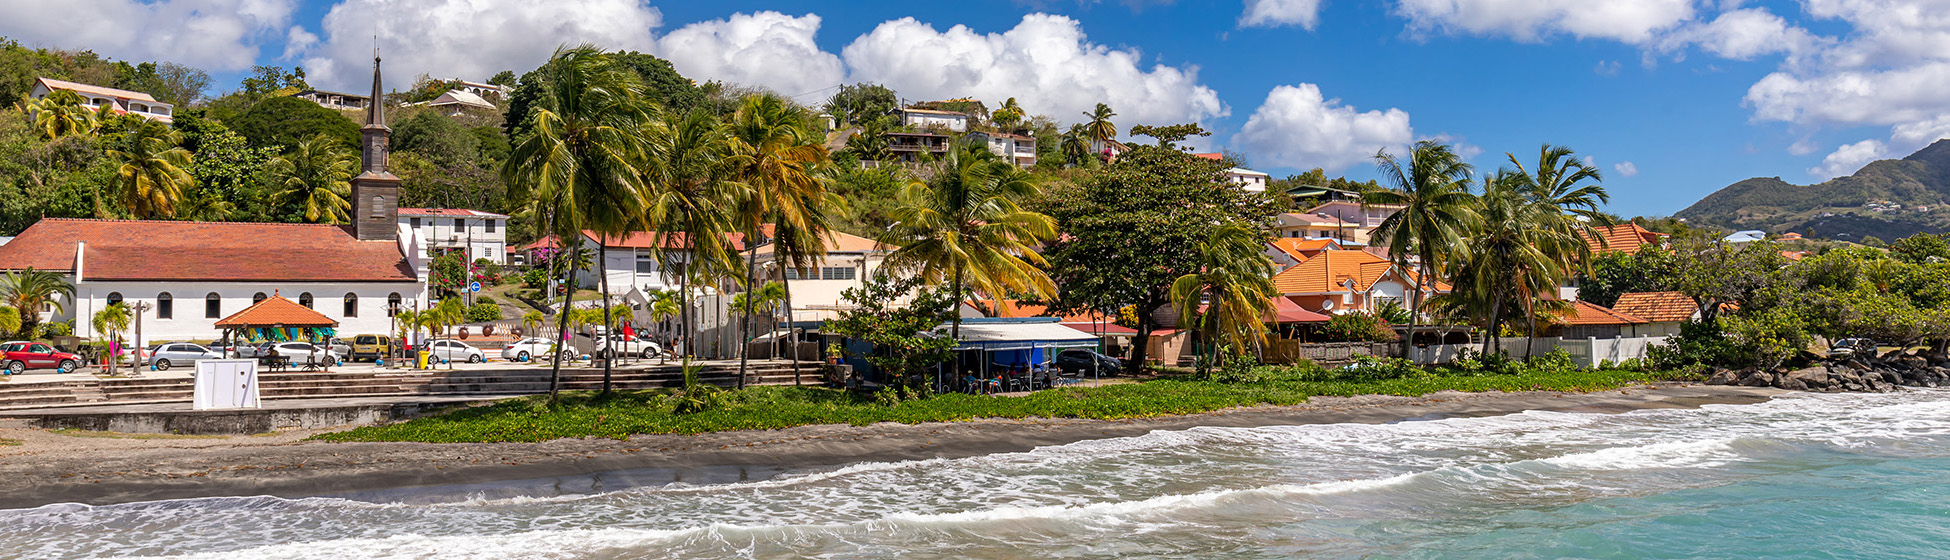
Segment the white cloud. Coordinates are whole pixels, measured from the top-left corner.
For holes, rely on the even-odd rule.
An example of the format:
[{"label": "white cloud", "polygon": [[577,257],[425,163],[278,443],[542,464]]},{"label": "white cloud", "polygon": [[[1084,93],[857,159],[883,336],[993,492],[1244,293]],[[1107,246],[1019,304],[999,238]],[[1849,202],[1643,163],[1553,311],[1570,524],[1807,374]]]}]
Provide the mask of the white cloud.
[{"label": "white cloud", "polygon": [[1884,158],[1886,153],[1886,145],[1881,141],[1870,139],[1842,146],[1832,153],[1825,157],[1821,165],[1807,171],[1812,175],[1823,180],[1853,173],[1869,162]]},{"label": "white cloud", "polygon": [[1671,34],[1666,39],[1668,49],[1696,43],[1701,49],[1724,58],[1740,60],[1750,60],[1759,56],[1778,53],[1797,55],[1811,50],[1825,42],[1802,28],[1790,25],[1786,20],[1764,9],[1748,8],[1723,13],[1709,23],[1690,25]]},{"label": "white cloud", "polygon": [[390,77],[388,89],[405,89],[414,77],[424,74],[439,78],[485,79],[498,71],[531,69],[546,61],[558,46],[592,43],[608,49],[651,50],[656,46],[651,31],[662,23],[660,11],[639,0],[559,0],[548,2],[525,0],[347,0],[333,7],[321,22],[325,41],[304,58],[310,83],[323,87],[364,91],[369,85],[367,77],[375,34]]},{"label": "white cloud", "polygon": [[1198,82],[1196,67],[1176,67],[1159,64],[1145,69],[1140,52],[1111,48],[1088,42],[1075,19],[1057,15],[1029,14],[1014,28],[1001,33],[980,33],[959,24],[943,32],[911,18],[887,21],[842,49],[850,81],[883,83],[911,101],[971,97],[993,105],[1012,96],[1031,114],[1045,114],[1065,122],[1075,122],[1101,101],[1119,113],[1116,122],[1125,129],[1134,124],[1169,124],[1201,121],[1230,114],[1214,90]]},{"label": "white cloud", "polygon": [[1636,176],[1639,172],[1637,166],[1632,161],[1624,161],[1613,165],[1613,169],[1621,176],[1627,178]]},{"label": "white cloud", "polygon": [[0,34],[26,44],[78,50],[91,50],[110,57],[132,61],[163,60],[218,71],[246,69],[258,58],[257,42],[265,36],[279,36],[295,8],[294,0],[165,0],[149,2],[130,0],[66,0],[60,1],[0,0]]},{"label": "white cloud", "polygon": [[796,18],[772,10],[753,14],[736,14],[727,19],[694,23],[673,31],[658,40],[658,55],[670,60],[678,72],[699,82],[713,79],[741,84],[766,86],[788,96],[839,85],[846,75],[839,57],[819,49],[813,40],[821,24],[821,17],[811,14]]},{"label": "white cloud", "polygon": [[1425,32],[1433,30],[1480,35],[1501,35],[1524,41],[1537,41],[1557,34],[1568,34],[1578,38],[1610,39],[1635,44],[1649,43],[1661,32],[1694,18],[1693,0],[1400,0],[1395,11],[1409,20],[1410,30]]},{"label": "white cloud", "polygon": [[1251,116],[1234,142],[1243,146],[1265,165],[1299,168],[1321,167],[1331,172],[1337,172],[1369,159],[1379,150],[1386,148],[1398,152],[1414,137],[1407,112],[1398,109],[1378,110],[1362,112],[1335,99],[1325,99],[1317,86],[1308,82],[1294,86],[1278,86],[1269,93],[1265,101]]},{"label": "white cloud", "polygon": [[1318,23],[1320,9],[1324,0],[1247,0],[1245,13],[1240,18],[1239,25],[1243,27],[1297,25],[1309,30],[1315,29]]}]

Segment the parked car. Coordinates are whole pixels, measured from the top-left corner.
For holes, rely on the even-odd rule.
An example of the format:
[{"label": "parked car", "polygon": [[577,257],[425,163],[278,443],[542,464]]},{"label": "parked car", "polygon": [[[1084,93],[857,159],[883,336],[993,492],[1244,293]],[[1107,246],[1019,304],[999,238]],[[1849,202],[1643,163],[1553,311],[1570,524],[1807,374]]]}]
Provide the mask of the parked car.
[{"label": "parked car", "polygon": [[647,359],[656,357],[664,353],[663,348],[653,341],[641,338],[630,337],[620,333],[609,335],[610,344],[605,349],[614,349],[617,355],[628,356],[636,356]]},{"label": "parked car", "polygon": [[350,342],[340,338],[332,338],[321,346],[330,350],[342,357],[350,356],[352,352],[352,345]]},{"label": "parked car", "polygon": [[171,343],[159,345],[146,356],[148,364],[159,371],[165,371],[176,365],[193,365],[197,360],[214,359],[222,359],[221,353],[201,345],[189,343]]},{"label": "parked car", "polygon": [[1095,373],[1102,375],[1114,375],[1121,371],[1122,363],[1120,359],[1108,356],[1094,351],[1082,349],[1067,349],[1059,352],[1056,357],[1055,364],[1058,370],[1065,373],[1091,374],[1095,367]]},{"label": "parked car", "polygon": [[18,375],[29,369],[56,369],[72,372],[80,365],[81,359],[79,355],[58,351],[46,343],[18,341],[0,344],[0,362],[8,375]]},{"label": "parked car", "polygon": [[1878,349],[1877,345],[1873,340],[1865,338],[1844,338],[1836,341],[1831,345],[1827,355],[1831,358],[1848,358],[1860,355],[1873,356],[1877,355]]},{"label": "parked car", "polygon": [[486,360],[484,352],[463,342],[455,340],[436,340],[429,345],[432,356],[437,359],[452,361],[463,361],[469,363],[480,363]]},{"label": "parked car", "polygon": [[232,343],[219,341],[203,346],[207,349],[220,355],[226,355],[242,346]]},{"label": "parked car", "polygon": [[306,342],[285,342],[272,344],[268,343],[261,348],[262,353],[254,357],[261,359],[273,355],[289,358],[289,363],[293,365],[306,365],[328,367],[341,364],[341,356],[329,349]]},{"label": "parked car", "polygon": [[526,361],[547,356],[553,344],[550,340],[532,337],[518,340],[507,345],[501,352],[501,359],[512,361]]},{"label": "parked car", "polygon": [[393,351],[393,339],[387,336],[377,335],[357,335],[352,341],[350,349],[347,354],[349,361],[372,361],[391,356]]}]

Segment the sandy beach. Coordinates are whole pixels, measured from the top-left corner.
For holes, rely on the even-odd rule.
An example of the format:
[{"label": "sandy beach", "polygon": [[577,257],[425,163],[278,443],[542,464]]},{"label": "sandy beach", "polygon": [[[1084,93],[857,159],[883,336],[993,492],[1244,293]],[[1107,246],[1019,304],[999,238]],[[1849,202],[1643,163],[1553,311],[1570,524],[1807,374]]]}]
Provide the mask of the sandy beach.
[{"label": "sandy beach", "polygon": [[0,445],[0,509],[26,508],[55,503],[105,504],[199,497],[267,495],[289,497],[362,494],[388,490],[550,479],[566,494],[657,481],[604,479],[603,473],[649,470],[746,469],[767,473],[813,470],[861,463],[961,457],[1030,450],[1036,447],[1204,426],[1242,427],[1331,423],[1381,423],[1417,419],[1503,415],[1530,410],[1618,413],[1632,410],[1762,402],[1783,391],[1759,388],[1689,385],[1668,385],[1596,392],[1438,393],[1422,397],[1365,396],[1349,398],[1322,397],[1298,406],[1241,408],[1195,415],[1109,421],[1066,419],[996,420],[949,423],[803,426],[790,429],[686,435],[643,435],[624,440],[570,439],[530,444],[327,443],[302,441],[315,431],[294,431],[252,436],[200,437],[116,436],[58,433],[26,427],[16,419],[0,425],[0,442],[15,440],[19,445]]}]

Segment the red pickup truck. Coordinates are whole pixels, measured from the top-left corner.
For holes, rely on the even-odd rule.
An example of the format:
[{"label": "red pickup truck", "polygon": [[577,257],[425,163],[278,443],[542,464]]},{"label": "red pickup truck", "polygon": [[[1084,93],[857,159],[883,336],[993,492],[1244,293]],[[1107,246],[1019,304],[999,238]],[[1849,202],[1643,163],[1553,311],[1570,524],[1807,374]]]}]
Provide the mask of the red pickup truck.
[{"label": "red pickup truck", "polygon": [[65,372],[74,372],[81,362],[81,358],[75,354],[57,351],[46,343],[18,341],[0,344],[0,365],[8,376],[24,373],[27,369],[47,369],[56,368]]}]

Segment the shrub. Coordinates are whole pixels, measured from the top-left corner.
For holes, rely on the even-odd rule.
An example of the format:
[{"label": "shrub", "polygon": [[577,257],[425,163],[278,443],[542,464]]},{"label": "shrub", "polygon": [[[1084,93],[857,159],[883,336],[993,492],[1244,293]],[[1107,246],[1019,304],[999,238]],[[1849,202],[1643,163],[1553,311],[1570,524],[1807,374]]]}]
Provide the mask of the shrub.
[{"label": "shrub", "polygon": [[1534,371],[1550,373],[1563,373],[1584,369],[1576,363],[1571,355],[1563,349],[1557,349],[1547,354],[1529,357],[1525,365]]},{"label": "shrub", "polygon": [[1225,358],[1223,366],[1209,376],[1212,380],[1221,383],[1241,384],[1252,383],[1257,383],[1263,380],[1258,361],[1253,355],[1247,354],[1245,355],[1233,356]]},{"label": "shrub", "polygon": [[1407,378],[1427,375],[1428,371],[1406,359],[1389,357],[1355,356],[1354,363],[1337,370],[1335,376],[1339,379],[1362,381],[1372,381]]},{"label": "shrub", "polygon": [[1341,342],[1392,342],[1399,338],[1385,323],[1375,316],[1364,312],[1351,312],[1351,313],[1333,316],[1319,333],[1330,341]]},{"label": "shrub", "polygon": [[494,304],[499,303],[491,297],[484,295],[474,297],[477,304],[484,303],[490,304]]},{"label": "shrub", "polygon": [[1690,369],[1697,366],[1742,365],[1741,357],[1748,354],[1737,341],[1728,337],[1717,322],[1694,321],[1682,325],[1679,334],[1669,338],[1666,344],[1654,346],[1647,352],[1654,368],[1663,370],[1678,369]]},{"label": "shrub", "polygon": [[547,285],[548,277],[546,273],[540,268],[534,268],[528,270],[522,274],[522,281],[525,286],[532,289],[545,289]]},{"label": "shrub", "polygon": [[477,301],[476,303],[468,307],[466,313],[466,320],[469,322],[487,322],[501,320],[501,315],[500,310],[498,305],[489,301]]}]

